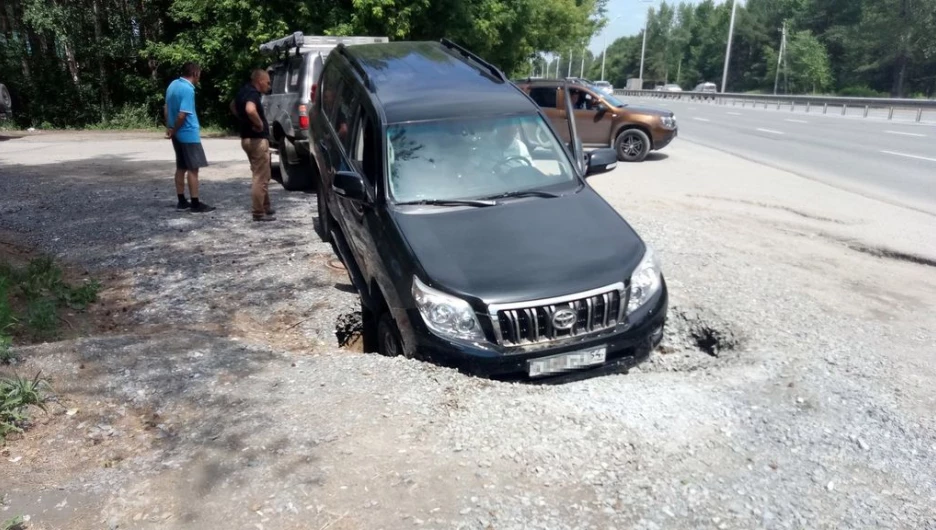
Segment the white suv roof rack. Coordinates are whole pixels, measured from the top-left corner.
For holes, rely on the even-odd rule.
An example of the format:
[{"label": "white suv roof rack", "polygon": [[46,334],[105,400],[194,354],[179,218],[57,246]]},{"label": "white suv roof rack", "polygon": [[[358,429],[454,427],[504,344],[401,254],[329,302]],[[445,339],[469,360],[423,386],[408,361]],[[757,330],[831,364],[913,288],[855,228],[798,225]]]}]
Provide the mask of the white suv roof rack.
[{"label": "white suv roof rack", "polygon": [[294,49],[298,51],[331,49],[340,44],[351,45],[389,42],[389,37],[348,36],[307,36],[300,32],[295,32],[289,36],[271,41],[260,45],[260,53],[267,55],[277,55],[282,52]]}]

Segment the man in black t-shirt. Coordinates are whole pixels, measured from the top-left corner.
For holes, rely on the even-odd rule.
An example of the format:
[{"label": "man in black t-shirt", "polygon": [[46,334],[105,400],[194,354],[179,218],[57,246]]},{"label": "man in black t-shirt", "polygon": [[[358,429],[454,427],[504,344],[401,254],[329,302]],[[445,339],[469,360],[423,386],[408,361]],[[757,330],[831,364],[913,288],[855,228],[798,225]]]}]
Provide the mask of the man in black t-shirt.
[{"label": "man in black t-shirt", "polygon": [[254,221],[274,221],[268,190],[271,173],[269,145],[269,127],[261,102],[261,96],[270,90],[270,76],[266,71],[257,69],[252,72],[250,81],[241,88],[231,106],[231,111],[238,119],[242,147],[248,157],[252,173],[252,215]]}]

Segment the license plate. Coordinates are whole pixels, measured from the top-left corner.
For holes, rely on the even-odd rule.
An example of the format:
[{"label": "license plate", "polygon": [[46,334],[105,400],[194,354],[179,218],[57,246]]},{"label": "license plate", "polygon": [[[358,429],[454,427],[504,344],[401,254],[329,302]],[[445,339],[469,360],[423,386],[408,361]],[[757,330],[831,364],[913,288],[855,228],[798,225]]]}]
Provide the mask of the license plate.
[{"label": "license plate", "polygon": [[584,367],[602,364],[606,361],[607,346],[602,346],[595,348],[535,359],[528,361],[528,371],[530,377],[538,377],[572,370]]}]

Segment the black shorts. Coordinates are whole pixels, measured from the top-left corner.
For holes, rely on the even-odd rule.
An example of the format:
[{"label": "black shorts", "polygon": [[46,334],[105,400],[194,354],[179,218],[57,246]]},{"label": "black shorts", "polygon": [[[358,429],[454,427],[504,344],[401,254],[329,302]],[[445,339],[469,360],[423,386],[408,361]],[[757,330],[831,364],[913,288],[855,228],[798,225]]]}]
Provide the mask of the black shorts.
[{"label": "black shorts", "polygon": [[176,166],[178,170],[196,170],[200,168],[209,166],[201,143],[181,143],[172,137],[172,144],[175,152],[176,160]]}]

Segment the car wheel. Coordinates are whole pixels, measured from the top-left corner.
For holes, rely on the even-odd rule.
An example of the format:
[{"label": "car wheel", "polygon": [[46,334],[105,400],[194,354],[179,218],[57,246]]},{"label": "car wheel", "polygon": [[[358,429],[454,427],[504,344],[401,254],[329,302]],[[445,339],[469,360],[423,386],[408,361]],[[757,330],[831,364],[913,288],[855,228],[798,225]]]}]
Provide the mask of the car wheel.
[{"label": "car wheel", "polygon": [[644,160],[649,152],[651,145],[650,140],[646,133],[639,129],[628,129],[619,134],[615,143],[618,159],[625,162],[640,162]]},{"label": "car wheel", "polygon": [[404,352],[399,332],[395,323],[389,312],[383,312],[380,317],[377,328],[378,352],[382,355],[392,357],[403,355]]},{"label": "car wheel", "polygon": [[269,155],[270,159],[271,179],[282,184],[283,181],[281,169],[281,162],[274,164],[273,161],[272,149]]},{"label": "car wheel", "polygon": [[[295,153],[295,148],[288,138],[283,137],[278,140],[280,148],[280,164],[282,176],[282,184],[285,189],[289,191],[300,191],[312,189],[316,180],[317,172],[313,166],[311,160],[304,159]],[[289,163],[290,158],[297,159],[297,163]]]},{"label": "car wheel", "polygon": [[332,220],[323,191],[320,185],[320,189],[316,193],[317,197],[318,223],[317,227],[321,240],[326,243],[331,243],[331,224]]}]

